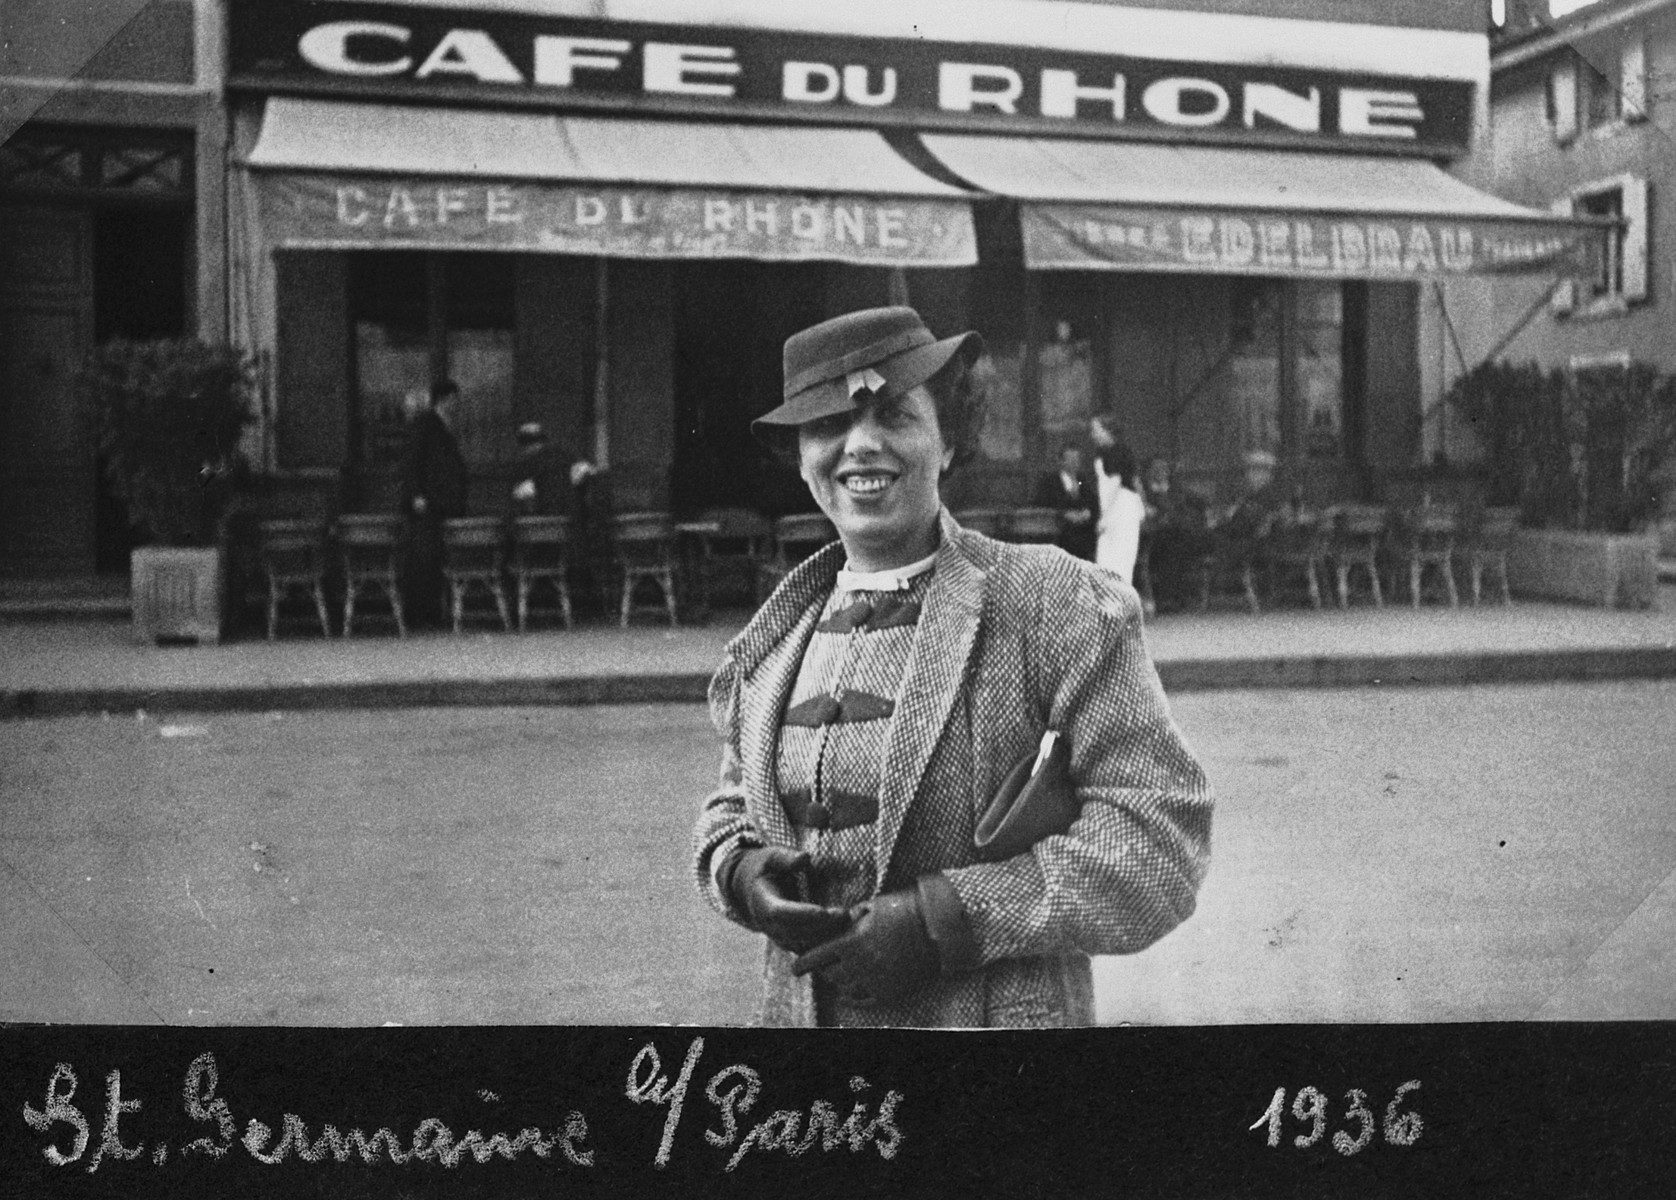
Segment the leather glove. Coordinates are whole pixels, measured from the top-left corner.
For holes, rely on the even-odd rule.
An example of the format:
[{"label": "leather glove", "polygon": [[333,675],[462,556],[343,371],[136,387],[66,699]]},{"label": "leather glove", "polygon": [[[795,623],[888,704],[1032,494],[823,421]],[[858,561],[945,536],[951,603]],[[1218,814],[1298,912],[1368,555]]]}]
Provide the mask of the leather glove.
[{"label": "leather glove", "polygon": [[860,1007],[893,1002],[938,977],[979,969],[981,951],[959,895],[946,876],[936,873],[921,877],[913,888],[881,895],[851,909],[854,921],[849,930],[799,957],[791,967],[795,975],[814,974],[836,988],[841,998]]},{"label": "leather glove", "polygon": [[800,976],[811,972],[836,989],[841,998],[860,1007],[893,1002],[938,976],[940,969],[939,951],[929,935],[916,890],[904,890],[874,897],[850,910],[854,921],[848,931],[802,955],[793,963],[792,972]]},{"label": "leather glove", "polygon": [[769,937],[776,945],[796,955],[805,952],[842,932],[850,923],[850,914],[843,909],[816,905],[796,900],[799,874],[810,866],[809,854],[780,847],[756,847],[735,853],[723,868],[721,884],[735,905],[748,915],[751,926]]}]

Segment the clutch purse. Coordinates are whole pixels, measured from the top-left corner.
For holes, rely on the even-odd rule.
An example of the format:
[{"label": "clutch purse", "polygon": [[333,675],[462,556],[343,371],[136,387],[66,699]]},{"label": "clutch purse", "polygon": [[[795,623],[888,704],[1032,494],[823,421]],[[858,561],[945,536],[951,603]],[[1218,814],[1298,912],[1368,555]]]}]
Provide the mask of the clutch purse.
[{"label": "clutch purse", "polygon": [[1070,749],[1067,740],[1051,729],[1044,734],[1039,750],[1022,758],[1008,774],[980,819],[973,839],[981,862],[997,862],[1025,852],[1044,838],[1065,832],[1081,812],[1070,776]]}]

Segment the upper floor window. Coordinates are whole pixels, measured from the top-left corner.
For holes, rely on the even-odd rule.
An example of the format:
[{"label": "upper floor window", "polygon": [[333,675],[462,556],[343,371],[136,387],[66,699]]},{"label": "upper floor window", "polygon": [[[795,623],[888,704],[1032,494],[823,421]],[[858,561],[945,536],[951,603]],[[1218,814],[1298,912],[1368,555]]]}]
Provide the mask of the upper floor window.
[{"label": "upper floor window", "polygon": [[[1594,277],[1589,284],[1589,297],[1598,300],[1604,298],[1622,298],[1624,294],[1624,251],[1625,231],[1621,223],[1609,234]],[[1574,200],[1574,211],[1580,215],[1621,221],[1624,216],[1624,188],[1619,184],[1601,190],[1583,193]]]},{"label": "upper floor window", "polygon": [[1614,221],[1592,277],[1562,283],[1553,296],[1555,311],[1591,315],[1608,315],[1624,311],[1629,303],[1646,301],[1651,298],[1650,277],[1648,182],[1645,178],[1627,174],[1596,181],[1553,202],[1553,210],[1560,214]]},{"label": "upper floor window", "polygon": [[1582,130],[1610,129],[1627,122],[1646,120],[1649,101],[1644,40],[1636,35],[1616,41],[1594,41],[1573,49],[1567,47],[1554,61],[1544,82],[1544,116],[1557,141],[1568,142]]},{"label": "upper floor window", "polygon": [[1622,115],[1619,65],[1616,59],[1605,56],[1587,56],[1579,59],[1582,109],[1585,123],[1588,128],[1594,128],[1614,122]]}]

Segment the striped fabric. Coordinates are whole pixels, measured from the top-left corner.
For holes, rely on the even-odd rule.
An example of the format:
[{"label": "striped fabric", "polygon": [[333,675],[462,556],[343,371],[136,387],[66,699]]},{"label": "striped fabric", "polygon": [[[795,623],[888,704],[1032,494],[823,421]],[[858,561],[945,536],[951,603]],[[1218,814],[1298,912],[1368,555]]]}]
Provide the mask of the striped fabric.
[{"label": "striped fabric", "polygon": [[[943,513],[942,544],[896,694],[896,708],[877,750],[878,821],[839,834],[871,841],[836,852],[846,861],[870,853],[870,863],[832,892],[840,902],[910,886],[923,874],[943,871],[959,896],[979,945],[981,969],[936,981],[899,1003],[869,1010],[818,1005],[809,981],[789,975],[790,956],[767,944],[760,1020],[769,1024],[996,1026],[1085,1024],[1093,1019],[1090,954],[1133,953],[1151,944],[1190,914],[1208,862],[1211,797],[1202,771],[1181,738],[1143,644],[1137,595],[1114,577],[1051,547],[1006,545],[962,529]],[[695,878],[716,911],[744,923],[714,884],[713,867],[735,844],[802,845],[780,799],[788,730],[780,727],[844,553],[835,543],[795,569],[728,649],[711,687],[712,714],[723,742],[722,785],[706,799],[695,828]],[[1068,737],[1082,814],[1068,831],[1000,864],[978,864],[972,839],[977,817],[1011,766],[1034,749],[1049,726]]]}]

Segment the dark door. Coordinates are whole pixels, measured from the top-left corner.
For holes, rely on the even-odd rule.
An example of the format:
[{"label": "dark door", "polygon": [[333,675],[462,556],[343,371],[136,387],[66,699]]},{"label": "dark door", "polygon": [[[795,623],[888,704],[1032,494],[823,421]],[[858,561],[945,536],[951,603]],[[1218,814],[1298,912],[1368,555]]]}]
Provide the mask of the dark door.
[{"label": "dark door", "polygon": [[95,566],[95,463],[91,441],[76,400],[76,375],[92,344],[91,219],[81,208],[0,206],[0,315],[0,571],[11,578],[93,573]]}]

